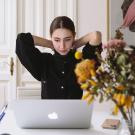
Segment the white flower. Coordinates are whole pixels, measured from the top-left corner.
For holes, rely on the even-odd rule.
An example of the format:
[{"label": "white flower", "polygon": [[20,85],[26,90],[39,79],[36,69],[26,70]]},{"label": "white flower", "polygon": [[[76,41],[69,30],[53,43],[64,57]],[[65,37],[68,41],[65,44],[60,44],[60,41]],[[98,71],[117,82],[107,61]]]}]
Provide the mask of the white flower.
[{"label": "white flower", "polygon": [[107,49],[103,49],[102,53],[101,51],[101,56],[104,61],[107,57],[109,55],[107,53]]}]

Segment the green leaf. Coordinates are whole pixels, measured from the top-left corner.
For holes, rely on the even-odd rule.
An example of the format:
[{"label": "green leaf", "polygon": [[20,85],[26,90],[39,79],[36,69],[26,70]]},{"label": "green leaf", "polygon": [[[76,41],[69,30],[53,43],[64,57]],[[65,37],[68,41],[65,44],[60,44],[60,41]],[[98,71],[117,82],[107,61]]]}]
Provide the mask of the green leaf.
[{"label": "green leaf", "polygon": [[122,55],[118,56],[117,60],[117,64],[120,65],[126,65],[127,60],[128,56],[125,54],[120,54]]}]

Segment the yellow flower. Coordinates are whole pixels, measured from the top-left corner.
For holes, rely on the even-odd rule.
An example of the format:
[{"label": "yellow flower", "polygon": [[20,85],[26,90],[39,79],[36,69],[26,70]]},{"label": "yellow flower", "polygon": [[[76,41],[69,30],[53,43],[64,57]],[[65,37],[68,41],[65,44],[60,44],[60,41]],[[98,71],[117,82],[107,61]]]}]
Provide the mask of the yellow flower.
[{"label": "yellow flower", "polygon": [[[90,68],[91,69],[95,69],[95,67],[96,61],[91,59],[88,61]],[[87,58],[87,60],[88,60],[88,59]]]},{"label": "yellow flower", "polygon": [[112,113],[113,115],[117,115],[119,110],[118,106],[116,104]]},{"label": "yellow flower", "polygon": [[83,90],[86,90],[89,86],[89,84],[87,83],[83,83],[81,86],[82,91]]},{"label": "yellow flower", "polygon": [[113,99],[116,100],[117,94],[115,93],[114,92]]},{"label": "yellow flower", "polygon": [[87,99],[90,95],[90,92],[88,91],[84,93],[82,97],[82,101],[83,100]]},{"label": "yellow flower", "polygon": [[131,96],[127,96],[125,103],[125,107],[128,108],[130,108],[132,104],[132,97]]},{"label": "yellow flower", "polygon": [[75,57],[77,60],[82,59],[82,52],[78,51],[76,51],[75,56]]},{"label": "yellow flower", "polygon": [[87,103],[90,104],[93,102],[94,98],[93,94],[92,96],[91,94],[87,99]]},{"label": "yellow flower", "polygon": [[114,94],[113,98],[117,103],[117,105],[121,105],[121,94],[119,92],[118,94]]},{"label": "yellow flower", "polygon": [[108,87],[109,88],[105,88],[107,89],[105,90],[107,94],[110,94],[112,91],[112,89]]},{"label": "yellow flower", "polygon": [[116,100],[118,105],[121,106],[125,105],[126,101],[126,97],[128,97],[124,94],[119,94],[121,93],[117,94],[114,94],[113,98]]},{"label": "yellow flower", "polygon": [[97,83],[93,80],[89,80],[90,84],[93,86],[97,86]]},{"label": "yellow flower", "polygon": [[82,76],[78,78],[78,83],[84,83],[85,82],[87,78]]},{"label": "yellow flower", "polygon": [[92,77],[95,77],[96,75],[96,71],[94,69],[90,69],[90,73]]},{"label": "yellow flower", "polygon": [[92,61],[88,59],[86,59],[77,64],[75,70],[75,74],[76,74],[78,78],[83,78],[85,80],[91,77],[90,70],[90,69],[94,67],[94,65],[90,65],[94,63],[92,59]]},{"label": "yellow flower", "polygon": [[121,105],[124,105],[126,101],[126,95],[125,94],[121,94]]},{"label": "yellow flower", "polygon": [[117,104],[120,105],[121,105],[121,95],[123,94],[117,94],[116,101],[117,99]]}]

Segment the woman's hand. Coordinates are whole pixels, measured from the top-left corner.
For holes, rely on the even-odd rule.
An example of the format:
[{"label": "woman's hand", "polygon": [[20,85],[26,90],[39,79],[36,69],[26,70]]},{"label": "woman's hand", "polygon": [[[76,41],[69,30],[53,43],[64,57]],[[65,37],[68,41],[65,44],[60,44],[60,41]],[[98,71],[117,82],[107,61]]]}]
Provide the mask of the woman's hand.
[{"label": "woman's hand", "polygon": [[53,49],[53,46],[52,41],[47,39],[36,36],[33,35],[34,44],[38,46],[47,47]]},{"label": "woman's hand", "polygon": [[89,44],[95,46],[99,45],[102,41],[102,37],[101,32],[97,31],[93,32],[92,31],[89,35],[89,40],[90,38],[89,43]]}]

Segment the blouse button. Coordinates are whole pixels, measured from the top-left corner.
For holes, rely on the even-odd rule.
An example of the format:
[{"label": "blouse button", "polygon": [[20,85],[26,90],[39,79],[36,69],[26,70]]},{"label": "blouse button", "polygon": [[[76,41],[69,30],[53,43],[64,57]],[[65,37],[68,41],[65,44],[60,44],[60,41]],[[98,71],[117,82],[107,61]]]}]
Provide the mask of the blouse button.
[{"label": "blouse button", "polygon": [[64,89],[63,85],[62,87],[61,85],[61,89]]},{"label": "blouse button", "polygon": [[62,71],[62,75],[63,74],[66,72]]}]

